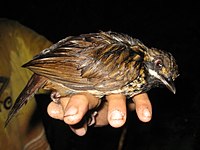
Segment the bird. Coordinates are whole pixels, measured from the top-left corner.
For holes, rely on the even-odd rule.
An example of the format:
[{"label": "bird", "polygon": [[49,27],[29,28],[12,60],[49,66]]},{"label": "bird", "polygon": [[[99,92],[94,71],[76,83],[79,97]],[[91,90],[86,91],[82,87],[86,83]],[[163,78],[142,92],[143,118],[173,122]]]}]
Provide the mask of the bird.
[{"label": "bird", "polygon": [[147,48],[141,41],[126,34],[110,31],[100,31],[95,33],[91,33],[81,34],[77,36],[68,36],[49,47],[43,50],[22,66],[32,71],[34,73],[25,87],[19,95],[9,113],[6,121],[5,122],[5,126],[7,126],[11,119],[16,115],[23,105],[27,103],[29,99],[37,93],[39,89],[44,89],[52,92],[51,99],[58,103],[61,97],[67,96],[83,92],[87,92],[99,98],[101,98],[107,95],[120,93],[130,98],[138,94],[146,92],[152,88],[164,85],[175,94],[176,90],[174,83],[175,79],[179,76],[178,70],[178,66],[175,59],[170,52],[169,52],[155,48]]}]

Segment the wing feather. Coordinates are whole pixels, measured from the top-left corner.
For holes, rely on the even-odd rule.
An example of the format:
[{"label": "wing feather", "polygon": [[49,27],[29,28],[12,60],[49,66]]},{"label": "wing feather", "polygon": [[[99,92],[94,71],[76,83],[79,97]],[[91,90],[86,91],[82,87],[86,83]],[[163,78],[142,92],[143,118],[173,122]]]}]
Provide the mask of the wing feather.
[{"label": "wing feather", "polygon": [[114,90],[121,88],[121,87],[137,77],[138,73],[137,69],[139,68],[141,63],[142,57],[138,51],[131,49],[132,44],[137,44],[137,41],[127,36],[120,35],[107,32],[108,33],[102,32],[98,33],[81,35],[77,37],[69,37],[64,40],[62,40],[50,48],[43,51],[32,60],[23,66],[28,68],[34,72],[51,80],[62,84],[68,87],[79,90],[86,89],[90,90],[95,89],[103,91]]}]

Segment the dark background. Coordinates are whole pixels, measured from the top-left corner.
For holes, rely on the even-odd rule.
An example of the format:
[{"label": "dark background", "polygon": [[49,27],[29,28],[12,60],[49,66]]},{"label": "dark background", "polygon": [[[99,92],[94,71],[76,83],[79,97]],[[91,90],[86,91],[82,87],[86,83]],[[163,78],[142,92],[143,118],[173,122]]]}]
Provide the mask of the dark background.
[{"label": "dark background", "polygon": [[[93,0],[81,1],[70,0],[66,1],[49,1],[45,3],[41,1],[28,1],[21,3],[14,1],[1,2],[0,9],[0,17],[2,17],[16,20],[28,27],[43,35],[53,42],[55,42],[67,36],[93,32],[98,32],[99,30],[108,31],[108,30],[125,33],[131,36],[139,39],[147,46],[160,48],[171,52],[177,60],[179,66],[180,74],[175,83],[177,88],[177,93],[175,96],[166,89],[152,89],[149,94],[153,107],[153,119],[148,123],[143,123],[139,121],[135,113],[129,113],[128,120],[126,124],[127,128],[127,132],[124,144],[124,149],[145,150],[187,150],[200,149],[200,114],[199,105],[200,101],[199,84],[199,70],[200,22],[199,12],[200,6],[196,3],[192,1],[186,1],[176,2],[153,0],[155,1],[115,1],[111,2],[107,1],[97,1]],[[86,136],[82,137],[75,136],[62,122],[48,118],[47,114],[42,113],[45,121],[47,135],[53,149],[101,149],[117,149],[119,138],[123,128],[115,129],[109,126],[101,128],[90,128]],[[39,110],[47,108],[43,106],[48,105],[48,101],[38,101]]]}]

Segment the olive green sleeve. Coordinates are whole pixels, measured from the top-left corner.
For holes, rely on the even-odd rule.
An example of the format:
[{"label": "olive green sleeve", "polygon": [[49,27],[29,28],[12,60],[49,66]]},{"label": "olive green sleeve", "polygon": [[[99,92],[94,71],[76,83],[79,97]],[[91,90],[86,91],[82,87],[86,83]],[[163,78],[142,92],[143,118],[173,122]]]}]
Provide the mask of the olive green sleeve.
[{"label": "olive green sleeve", "polygon": [[29,128],[29,121],[34,111],[36,106],[35,101],[30,101],[20,112],[12,121],[7,128],[3,128],[9,110],[17,97],[26,84],[32,73],[32,72],[27,69],[20,67],[25,63],[31,59],[35,55],[45,48],[49,47],[52,43],[47,39],[43,36],[28,28],[16,21],[5,19],[0,19],[0,80],[0,144],[6,147],[2,149],[22,149],[24,141],[25,141],[24,137],[26,137],[28,126]]}]

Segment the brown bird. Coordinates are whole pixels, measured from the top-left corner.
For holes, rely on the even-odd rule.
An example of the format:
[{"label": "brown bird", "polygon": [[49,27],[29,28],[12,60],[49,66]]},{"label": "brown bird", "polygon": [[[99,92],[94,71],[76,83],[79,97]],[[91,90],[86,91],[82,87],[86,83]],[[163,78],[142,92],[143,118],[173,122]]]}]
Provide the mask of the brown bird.
[{"label": "brown bird", "polygon": [[56,101],[58,101],[60,97],[83,92],[88,92],[100,98],[106,95],[117,93],[121,93],[129,97],[133,97],[135,95],[149,90],[153,87],[156,87],[163,84],[175,94],[176,90],[173,82],[178,75],[178,68],[174,58],[170,53],[159,50],[155,48],[149,48],[137,39],[131,38],[130,36],[109,31],[110,32],[104,32],[84,34],[77,36],[71,36],[64,39],[44,50],[23,66],[34,72],[34,73],[24,89],[18,97],[14,105],[8,115],[5,125],[6,126],[12,118],[28,100],[32,96],[41,88],[52,91],[51,98]]}]

